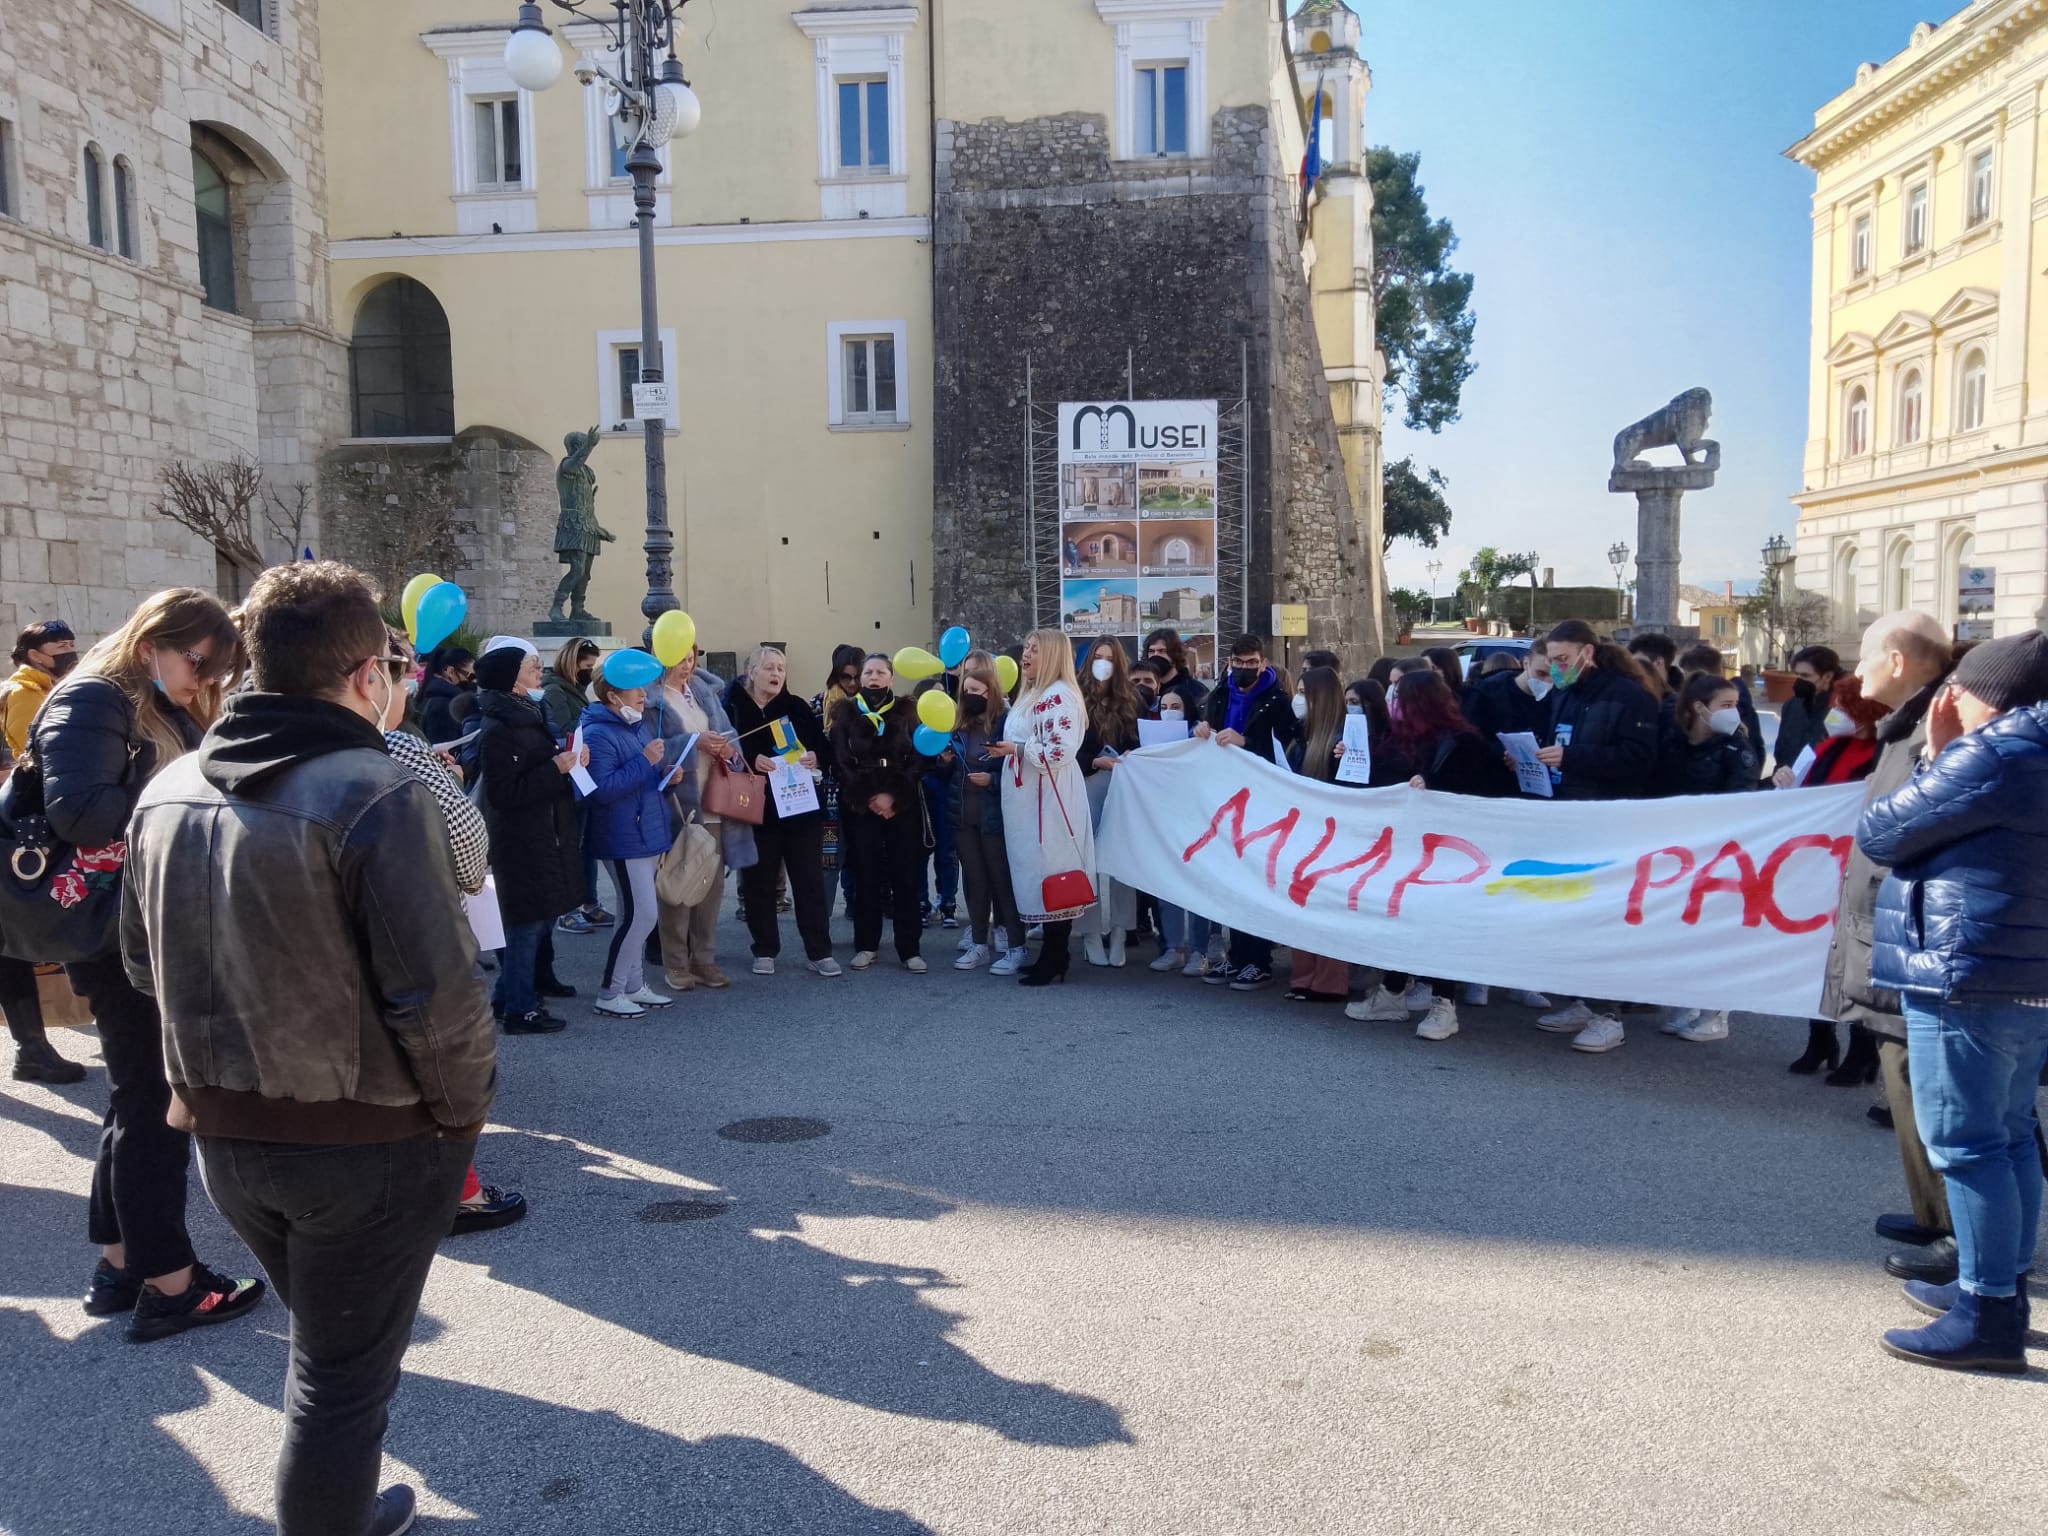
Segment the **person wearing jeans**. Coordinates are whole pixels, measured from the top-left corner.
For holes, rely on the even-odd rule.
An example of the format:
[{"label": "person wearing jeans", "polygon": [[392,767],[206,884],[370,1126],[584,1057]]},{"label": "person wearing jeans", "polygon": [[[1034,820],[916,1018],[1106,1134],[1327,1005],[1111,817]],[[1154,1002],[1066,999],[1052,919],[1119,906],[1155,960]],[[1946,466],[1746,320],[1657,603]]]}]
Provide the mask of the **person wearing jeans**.
[{"label": "person wearing jeans", "polygon": [[1938,1319],[1928,1327],[1887,1331],[1882,1347],[1900,1358],[1942,1367],[2024,1373],[2029,1319],[2026,1286],[2038,1235],[2043,1175],[2036,1144],[2038,1086],[2048,1055],[2048,779],[2048,634],[2032,631],[1978,645],[1963,656],[1930,709],[1919,769],[1905,784],[1864,807],[1856,842],[1872,863],[1891,867],[1877,898],[1871,972],[1873,985],[1894,989],[1903,998],[1913,1112],[1931,1164],[1943,1175],[1957,1250],[1958,1278],[1953,1285],[1907,1280],[1906,1300]]},{"label": "person wearing jeans", "polygon": [[291,1316],[283,1443],[275,1480],[279,1536],[394,1536],[414,1519],[411,1489],[376,1490],[388,1407],[436,1243],[447,1234],[495,1088],[495,1043],[444,818],[429,788],[390,756],[382,734],[401,714],[405,697],[373,590],[359,573],[332,561],[277,565],[258,578],[240,612],[255,687],[231,700],[198,749],[170,766],[142,794],[132,821],[120,933],[129,981],[159,999],[173,1122],[197,1134],[207,1192],[261,1262]]}]

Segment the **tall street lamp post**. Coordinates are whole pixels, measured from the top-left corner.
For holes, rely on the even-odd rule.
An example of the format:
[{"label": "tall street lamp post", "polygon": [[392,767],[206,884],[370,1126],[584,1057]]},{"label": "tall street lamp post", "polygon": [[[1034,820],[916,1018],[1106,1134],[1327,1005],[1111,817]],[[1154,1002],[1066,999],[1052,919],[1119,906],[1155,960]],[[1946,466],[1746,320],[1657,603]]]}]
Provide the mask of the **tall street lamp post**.
[{"label": "tall street lamp post", "polygon": [[1771,631],[1769,649],[1774,654],[1783,655],[1779,637],[1783,630],[1783,597],[1784,573],[1794,558],[1790,544],[1782,534],[1773,534],[1761,551],[1769,606]]},{"label": "tall street lamp post", "polygon": [[1617,621],[1625,616],[1624,607],[1622,570],[1628,560],[1630,551],[1625,542],[1617,541],[1606,553],[1615,574],[1617,597]]},{"label": "tall street lamp post", "polygon": [[1429,622],[1433,624],[1436,620],[1434,608],[1434,588],[1442,568],[1442,560],[1432,558],[1425,567],[1429,577]]},{"label": "tall street lamp post", "polygon": [[[685,0],[549,0],[557,8],[601,28],[620,62],[617,76],[586,57],[575,70],[582,86],[603,88],[617,143],[628,151],[624,166],[632,179],[638,238],[641,328],[640,387],[635,389],[634,412],[643,427],[646,478],[645,549],[647,589],[641,608],[649,626],[643,642],[650,640],[654,619],[680,606],[673,589],[672,540],[667,511],[664,433],[673,383],[666,380],[657,314],[654,239],[657,181],[662,168],[660,148],[698,127],[702,107],[684,77],[676,50]],[[504,57],[508,73],[520,88],[534,93],[550,88],[561,75],[563,55],[543,21],[539,3],[522,3]]]}]

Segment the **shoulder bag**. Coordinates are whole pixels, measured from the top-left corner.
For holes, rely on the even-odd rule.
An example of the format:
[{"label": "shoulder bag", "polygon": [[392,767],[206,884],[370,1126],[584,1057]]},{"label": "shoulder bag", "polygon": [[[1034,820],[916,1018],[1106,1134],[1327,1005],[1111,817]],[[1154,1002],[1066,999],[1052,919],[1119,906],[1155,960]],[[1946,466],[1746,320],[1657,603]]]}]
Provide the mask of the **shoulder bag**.
[{"label": "shoulder bag", "polygon": [[[25,752],[0,794],[0,951],[12,958],[37,962],[76,963],[101,957],[116,943],[121,878],[128,851],[125,837],[98,849],[80,849],[56,837],[45,812],[44,779],[31,749]],[[131,743],[120,786],[132,797],[138,773],[139,747]]]},{"label": "shoulder bag", "polygon": [[764,820],[766,803],[765,783],[760,777],[744,770],[735,770],[720,760],[705,781],[702,798],[705,814],[760,827]]}]

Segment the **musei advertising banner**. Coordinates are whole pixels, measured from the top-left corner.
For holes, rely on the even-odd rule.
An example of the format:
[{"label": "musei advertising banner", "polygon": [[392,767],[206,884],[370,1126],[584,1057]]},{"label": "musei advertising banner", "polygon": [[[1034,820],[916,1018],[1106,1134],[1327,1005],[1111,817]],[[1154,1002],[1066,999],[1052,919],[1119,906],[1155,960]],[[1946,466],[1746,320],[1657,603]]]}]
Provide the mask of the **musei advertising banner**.
[{"label": "musei advertising banner", "polygon": [[1865,788],[1856,784],[1727,796],[1596,802],[1469,798],[1406,788],[1358,789],[1300,777],[1243,749],[1193,740],[1127,754],[1116,768],[1096,844],[1099,871],[1174,904],[1286,945],[1357,963],[1574,997],[1809,1016],[1818,1006],[1840,884]]},{"label": "musei advertising banner", "polygon": [[1141,634],[1163,626],[1181,633],[1196,674],[1214,677],[1217,659],[1217,584],[1218,404],[1210,400],[1062,403],[1059,408],[1061,626],[1081,652],[1097,638],[1116,638],[1135,656]]}]

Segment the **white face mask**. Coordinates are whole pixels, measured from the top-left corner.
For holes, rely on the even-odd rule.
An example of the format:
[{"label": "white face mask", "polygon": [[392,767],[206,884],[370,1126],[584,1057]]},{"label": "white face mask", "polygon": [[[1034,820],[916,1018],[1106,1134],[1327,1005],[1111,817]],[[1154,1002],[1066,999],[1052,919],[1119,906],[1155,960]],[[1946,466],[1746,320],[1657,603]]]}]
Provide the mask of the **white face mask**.
[{"label": "white face mask", "polygon": [[1184,707],[1177,701],[1170,706],[1162,701],[1159,712],[1161,720],[1180,720],[1185,718]]},{"label": "white face mask", "polygon": [[392,713],[392,708],[397,696],[397,690],[390,677],[387,669],[380,666],[378,670],[383,676],[385,687],[384,699],[379,709],[376,720],[377,728],[381,731],[386,729]]},{"label": "white face mask", "polygon": [[404,681],[404,690],[408,698],[415,697],[418,691],[419,683],[417,677],[409,676]]},{"label": "white face mask", "polygon": [[1525,674],[1523,683],[1532,698],[1541,702],[1552,689],[1554,685],[1548,678],[1532,677]]},{"label": "white face mask", "polygon": [[1853,734],[1856,728],[1856,722],[1840,709],[1831,709],[1825,718],[1824,724],[1826,733],[1829,737],[1845,737]]},{"label": "white face mask", "polygon": [[541,687],[524,689],[525,696],[531,700],[538,702],[545,699],[545,691]]},{"label": "white face mask", "polygon": [[1711,730],[1720,735],[1732,735],[1740,729],[1742,723],[1739,709],[1733,705],[1725,708],[1711,712],[1707,719]]},{"label": "white face mask", "polygon": [[1113,675],[1114,669],[1112,662],[1105,658],[1096,660],[1091,663],[1090,670],[1092,678],[1100,683],[1109,681]]},{"label": "white face mask", "polygon": [[1361,716],[1365,713],[1363,705],[1355,702],[1346,702],[1345,713],[1350,716]]},{"label": "white face mask", "polygon": [[1293,697],[1292,703],[1293,713],[1298,720],[1305,720],[1309,709],[1308,702],[1303,695],[1298,694]]},{"label": "white face mask", "polygon": [[629,706],[621,706],[618,712],[621,718],[629,724],[638,724],[643,718],[644,713],[641,709]]}]

